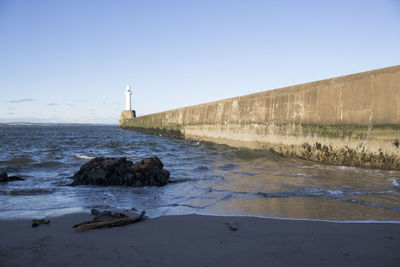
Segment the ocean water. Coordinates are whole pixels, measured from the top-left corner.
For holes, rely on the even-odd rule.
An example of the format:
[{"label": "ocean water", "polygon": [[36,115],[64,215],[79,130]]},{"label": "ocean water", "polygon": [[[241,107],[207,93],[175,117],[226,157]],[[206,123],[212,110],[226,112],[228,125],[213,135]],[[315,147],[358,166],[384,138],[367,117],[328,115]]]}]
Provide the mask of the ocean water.
[{"label": "ocean water", "polygon": [[[41,216],[58,215],[85,210],[96,207],[145,210],[150,217],[183,214],[243,215],[282,218],[346,221],[400,221],[400,188],[396,187],[394,180],[400,181],[400,172],[327,165],[310,162],[292,158],[283,158],[267,151],[242,149],[205,142],[190,141],[119,129],[114,126],[0,126],[0,170],[5,170],[11,175],[19,175],[27,180],[0,184],[0,218],[29,218]],[[171,173],[171,180],[177,182],[161,187],[149,187],[135,188],[116,186],[107,187],[97,186],[68,186],[72,181],[71,177],[85,163],[93,157],[126,157],[133,161],[156,154]]]}]

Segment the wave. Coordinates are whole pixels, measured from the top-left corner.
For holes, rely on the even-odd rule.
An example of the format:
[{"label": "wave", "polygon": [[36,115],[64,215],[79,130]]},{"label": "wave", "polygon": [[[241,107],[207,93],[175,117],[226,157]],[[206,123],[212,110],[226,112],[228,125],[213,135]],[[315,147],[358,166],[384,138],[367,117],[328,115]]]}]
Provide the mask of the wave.
[{"label": "wave", "polygon": [[256,173],[242,172],[231,172],[234,174],[244,175],[249,176],[254,176],[258,174]]},{"label": "wave", "polygon": [[81,159],[87,160],[91,160],[95,158],[96,157],[92,157],[83,155],[76,154],[75,157]]},{"label": "wave", "polygon": [[46,167],[44,168],[51,167],[56,167],[60,165],[62,165],[62,163],[57,161],[43,161],[45,162],[41,162],[34,165],[36,167]]},{"label": "wave", "polygon": [[306,191],[287,191],[267,193],[261,192],[257,193],[257,194],[267,198],[280,198],[303,197],[318,197],[334,199],[334,200],[347,202],[362,205],[375,207],[397,211],[400,211],[400,208],[389,206],[384,205],[372,202],[354,199],[348,198],[352,196],[373,195],[385,194],[393,191],[379,191],[365,192],[353,191],[331,190],[309,189],[304,190]]},{"label": "wave", "polygon": [[291,191],[269,192],[268,193],[262,192],[256,193],[265,197],[275,198],[302,197],[320,197],[335,198],[339,198],[343,196],[354,196],[377,195],[382,195],[393,192],[391,190],[385,191],[346,191],[338,189],[328,189],[306,188],[302,188],[301,190]]},{"label": "wave", "polygon": [[239,149],[233,153],[237,156],[237,157],[243,160],[250,160],[265,157],[271,155],[271,151],[270,153],[269,151],[264,149],[264,150],[259,149],[255,150],[249,149],[245,149],[241,148],[243,149]]},{"label": "wave", "polygon": [[226,170],[232,170],[240,167],[239,165],[233,164],[225,164],[216,168],[219,168],[217,169]]},{"label": "wave", "polygon": [[15,189],[8,192],[9,195],[33,195],[50,194],[52,193],[56,190],[52,189],[36,188],[33,188],[29,189]]},{"label": "wave", "polygon": [[118,141],[112,141],[104,145],[109,148],[115,148],[123,146],[121,145],[123,144]]},{"label": "wave", "polygon": [[191,178],[193,179],[187,178],[182,178],[180,179],[171,179],[167,182],[170,183],[180,183],[189,181],[193,181],[195,179]]},{"label": "wave", "polygon": [[195,171],[207,171],[210,169],[206,166],[200,165],[202,166],[200,166],[196,168],[195,167]]},{"label": "wave", "polygon": [[9,160],[4,161],[0,161],[0,165],[18,165],[31,164],[36,162],[36,161],[28,157],[15,157]]},{"label": "wave", "polygon": [[293,177],[313,177],[313,175],[306,174],[300,173],[285,173],[287,174],[282,174],[282,176]]},{"label": "wave", "polygon": [[362,205],[375,207],[392,210],[395,211],[400,211],[400,208],[389,206],[384,205],[367,201],[358,200],[354,199],[341,198],[337,199],[339,200],[356,204]]},{"label": "wave", "polygon": [[188,204],[183,204],[175,203],[171,203],[173,204],[160,205],[160,207],[187,207],[197,209],[203,209],[207,207],[205,206],[196,206]]},{"label": "wave", "polygon": [[313,191],[315,192],[309,191],[310,192],[304,191],[283,191],[281,192],[263,193],[264,192],[257,193],[260,195],[269,198],[280,198],[299,197],[321,197],[325,195],[324,192],[320,191]]},{"label": "wave", "polygon": [[393,187],[397,188],[395,189],[400,189],[400,185],[398,181],[396,179],[392,179],[392,183]]}]

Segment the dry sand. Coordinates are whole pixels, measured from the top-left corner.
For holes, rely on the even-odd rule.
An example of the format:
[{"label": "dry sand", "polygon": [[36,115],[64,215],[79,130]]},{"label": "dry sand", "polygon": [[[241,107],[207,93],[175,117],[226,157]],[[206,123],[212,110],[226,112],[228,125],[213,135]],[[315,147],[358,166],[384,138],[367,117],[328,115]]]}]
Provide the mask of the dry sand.
[{"label": "dry sand", "polygon": [[[226,217],[191,215],[161,217],[126,226],[109,229],[98,229],[80,233],[75,232],[71,225],[93,218],[88,214],[72,214],[51,219],[51,224],[32,228],[29,220],[0,220],[0,266],[248,266],[400,266],[400,224],[380,223],[334,223],[310,221],[297,221],[248,217]],[[233,220],[239,229],[235,232],[230,230],[227,224],[229,220]]]}]

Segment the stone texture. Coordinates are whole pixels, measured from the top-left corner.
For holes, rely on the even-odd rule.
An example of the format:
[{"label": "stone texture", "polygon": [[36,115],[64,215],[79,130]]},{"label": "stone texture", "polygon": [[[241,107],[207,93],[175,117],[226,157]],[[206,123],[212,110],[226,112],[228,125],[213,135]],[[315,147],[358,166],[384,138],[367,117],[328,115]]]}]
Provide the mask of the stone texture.
[{"label": "stone texture", "polygon": [[127,119],[131,119],[136,117],[136,111],[134,110],[124,110],[123,112],[122,110],[120,121],[119,119],[119,123],[120,125],[122,121]]},{"label": "stone texture", "polygon": [[136,187],[151,186],[162,186],[167,184],[170,175],[169,171],[163,169],[163,164],[157,156],[144,159],[139,162],[134,164],[125,158],[95,158],[83,165],[77,173],[72,177],[74,180],[71,186],[82,185],[119,185]]}]

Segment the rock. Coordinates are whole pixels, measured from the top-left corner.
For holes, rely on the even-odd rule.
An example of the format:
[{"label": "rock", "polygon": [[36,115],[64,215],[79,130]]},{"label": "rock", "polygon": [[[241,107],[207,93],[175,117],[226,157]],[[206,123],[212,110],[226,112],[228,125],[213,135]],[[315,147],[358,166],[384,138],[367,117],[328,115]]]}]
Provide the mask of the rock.
[{"label": "rock", "polygon": [[22,178],[17,176],[8,176],[7,172],[1,172],[0,175],[0,182],[4,182],[17,181],[26,180]]},{"label": "rock", "polygon": [[231,230],[233,231],[237,231],[238,228],[237,228],[236,224],[232,221],[228,221],[228,225]]},{"label": "rock", "polygon": [[139,162],[134,164],[125,158],[95,158],[81,166],[80,170],[72,177],[74,180],[71,186],[82,185],[119,185],[136,187],[151,186],[162,186],[167,184],[170,176],[170,172],[162,168],[165,167],[158,157],[154,156],[149,158],[144,159]]},{"label": "rock", "polygon": [[40,219],[34,219],[36,218],[32,219],[32,228],[39,226],[41,224],[49,224],[50,222],[50,220]]},{"label": "rock", "polygon": [[6,182],[8,177],[8,176],[7,172],[1,172],[0,175],[0,182]]}]

